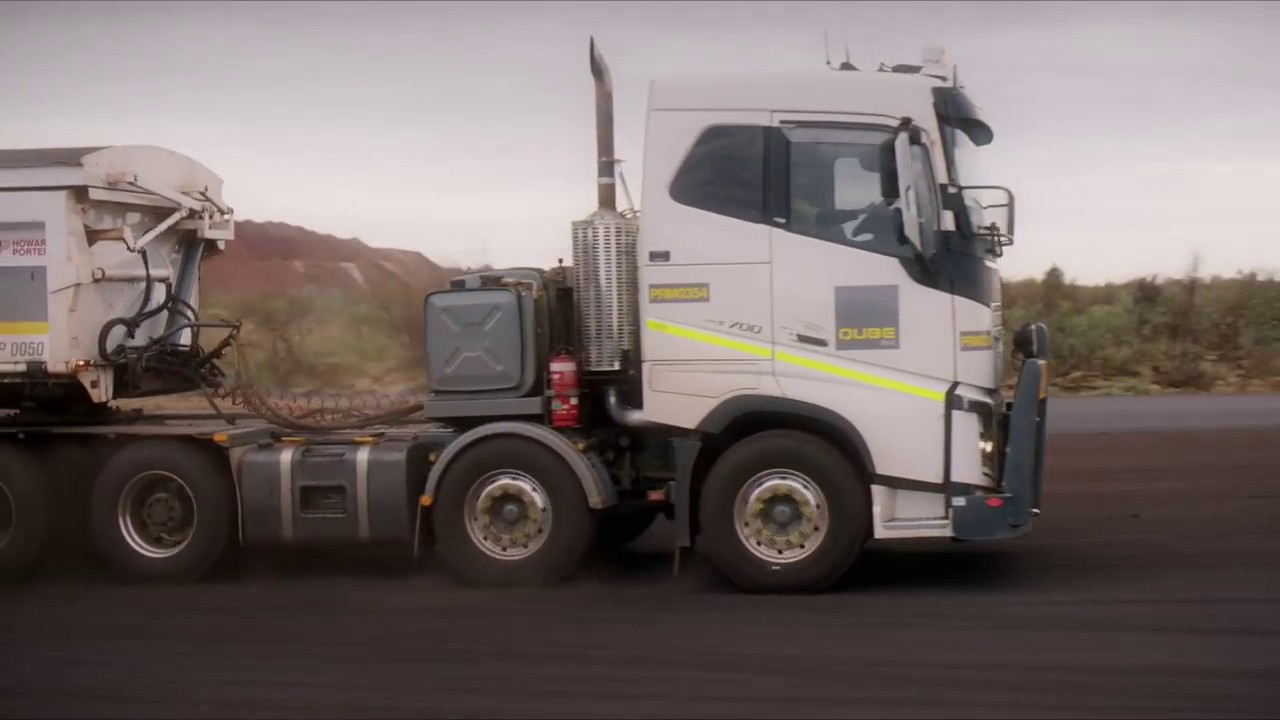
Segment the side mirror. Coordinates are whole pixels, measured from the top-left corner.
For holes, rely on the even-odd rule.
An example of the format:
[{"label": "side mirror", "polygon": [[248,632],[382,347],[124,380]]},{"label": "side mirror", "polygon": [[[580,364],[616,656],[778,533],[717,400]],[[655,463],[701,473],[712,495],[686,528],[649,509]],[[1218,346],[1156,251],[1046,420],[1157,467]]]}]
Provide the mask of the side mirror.
[{"label": "side mirror", "polygon": [[919,201],[913,181],[911,150],[913,140],[918,142],[918,133],[908,126],[880,145],[880,171],[881,197],[897,212],[900,241],[911,244],[920,256],[924,257]]},{"label": "side mirror", "polygon": [[[1014,241],[1015,197],[1011,190],[1002,186],[962,186],[960,190],[969,215],[970,226],[975,236],[991,239],[999,255],[1002,248],[1012,245]],[[995,192],[1004,196],[1005,202],[992,201],[986,192]],[[1005,210],[1001,219],[1000,210]]]}]

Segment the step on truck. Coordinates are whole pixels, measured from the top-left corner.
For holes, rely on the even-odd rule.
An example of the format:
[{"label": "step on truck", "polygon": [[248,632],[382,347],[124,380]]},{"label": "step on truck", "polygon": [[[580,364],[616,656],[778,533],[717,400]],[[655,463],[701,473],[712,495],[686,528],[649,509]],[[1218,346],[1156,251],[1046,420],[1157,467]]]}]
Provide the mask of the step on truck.
[{"label": "step on truck", "polygon": [[1002,394],[1005,354],[998,261],[1013,238],[1014,196],[1005,187],[965,185],[993,132],[938,50],[926,51],[925,63],[859,70],[849,65],[802,75],[657,79],[649,89],[640,212],[633,205],[615,156],[609,70],[592,39],[589,64],[596,86],[598,208],[571,226],[571,265],[466,273],[422,301],[428,393],[406,413],[327,423],[279,410],[228,416],[124,413],[117,401],[197,390],[236,395],[223,360],[234,348],[239,325],[199,317],[200,262],[235,240],[233,215],[215,172],[176,152],[145,145],[0,151],[0,570],[15,578],[39,566],[51,537],[80,529],[113,572],[144,580],[194,580],[230,549],[385,544],[433,555],[460,582],[497,585],[556,583],[571,575],[594,544],[626,545],[664,515],[674,529],[674,555],[692,548],[744,592],[819,592],[847,572],[869,539],[1010,539],[1028,531],[1039,512],[1045,439],[1048,338],[1043,324],[1027,324],[1012,334],[1009,359],[1018,365],[1013,393]]}]

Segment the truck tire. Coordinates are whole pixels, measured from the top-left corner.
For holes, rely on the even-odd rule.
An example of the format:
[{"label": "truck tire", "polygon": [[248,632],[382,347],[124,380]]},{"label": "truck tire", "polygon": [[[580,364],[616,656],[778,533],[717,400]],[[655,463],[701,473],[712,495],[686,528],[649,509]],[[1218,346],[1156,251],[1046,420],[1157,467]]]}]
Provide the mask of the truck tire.
[{"label": "truck tire", "polygon": [[25,579],[35,570],[43,556],[48,541],[50,525],[49,495],[43,481],[40,465],[30,451],[4,443],[0,448],[0,576],[7,580]]},{"label": "truck tire", "polygon": [[712,466],[701,494],[699,517],[702,530],[698,544],[716,570],[743,591],[755,593],[803,593],[824,591],[850,568],[864,544],[870,525],[870,502],[868,486],[860,477],[855,466],[830,444],[814,436],[791,430],[772,430],[754,435],[730,447]]},{"label": "truck tire", "polygon": [[187,441],[147,440],[127,444],[108,459],[95,480],[91,497],[90,516],[94,544],[110,568],[125,578],[144,581],[193,582],[203,577],[226,550],[231,541],[235,509],[235,498],[229,469],[212,453]]},{"label": "truck tire", "polygon": [[432,522],[436,538],[436,551],[450,576],[464,584],[486,586],[545,586],[563,581],[577,569],[595,540],[596,520],[575,473],[554,450],[529,438],[502,436],[480,441],[457,456],[443,473],[437,498],[432,508]]},{"label": "truck tire", "polygon": [[600,516],[598,523],[597,546],[606,550],[615,550],[623,548],[640,538],[654,523],[659,513],[655,510],[638,509],[636,510],[621,510],[608,512]]}]

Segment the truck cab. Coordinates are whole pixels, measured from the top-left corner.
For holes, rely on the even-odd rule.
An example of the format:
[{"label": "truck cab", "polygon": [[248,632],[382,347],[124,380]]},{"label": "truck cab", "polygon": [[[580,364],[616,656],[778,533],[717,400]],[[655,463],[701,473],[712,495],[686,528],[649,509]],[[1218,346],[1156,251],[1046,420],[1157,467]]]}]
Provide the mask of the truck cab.
[{"label": "truck cab", "polygon": [[1000,487],[996,441],[1004,351],[998,260],[1013,228],[995,232],[983,225],[981,195],[964,187],[965,163],[994,137],[948,66],[937,62],[893,71],[817,72],[800,76],[665,80],[652,83],[646,139],[643,214],[637,250],[641,303],[644,416],[657,423],[712,432],[773,421],[823,427],[854,453],[872,488],[874,535],[881,538],[952,535],[946,496],[955,490],[990,492]]}]

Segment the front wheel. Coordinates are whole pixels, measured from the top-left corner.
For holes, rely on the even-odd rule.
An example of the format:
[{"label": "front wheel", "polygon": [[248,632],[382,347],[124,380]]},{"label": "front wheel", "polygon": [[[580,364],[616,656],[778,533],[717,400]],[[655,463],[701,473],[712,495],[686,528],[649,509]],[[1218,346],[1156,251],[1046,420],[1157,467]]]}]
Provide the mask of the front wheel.
[{"label": "front wheel", "polygon": [[566,462],[552,449],[536,441],[521,437],[497,437],[481,441],[464,451],[446,468],[432,513],[438,554],[450,575],[464,584],[493,586],[550,585],[569,577],[589,551],[596,529],[596,521],[578,479]]},{"label": "front wheel", "polygon": [[848,570],[863,547],[870,524],[870,502],[867,486],[852,463],[827,442],[808,434],[787,430],[774,430],[757,434],[727,450],[712,467],[702,492],[700,506],[701,548],[714,567],[739,588],[748,592],[817,592],[826,589]]}]

